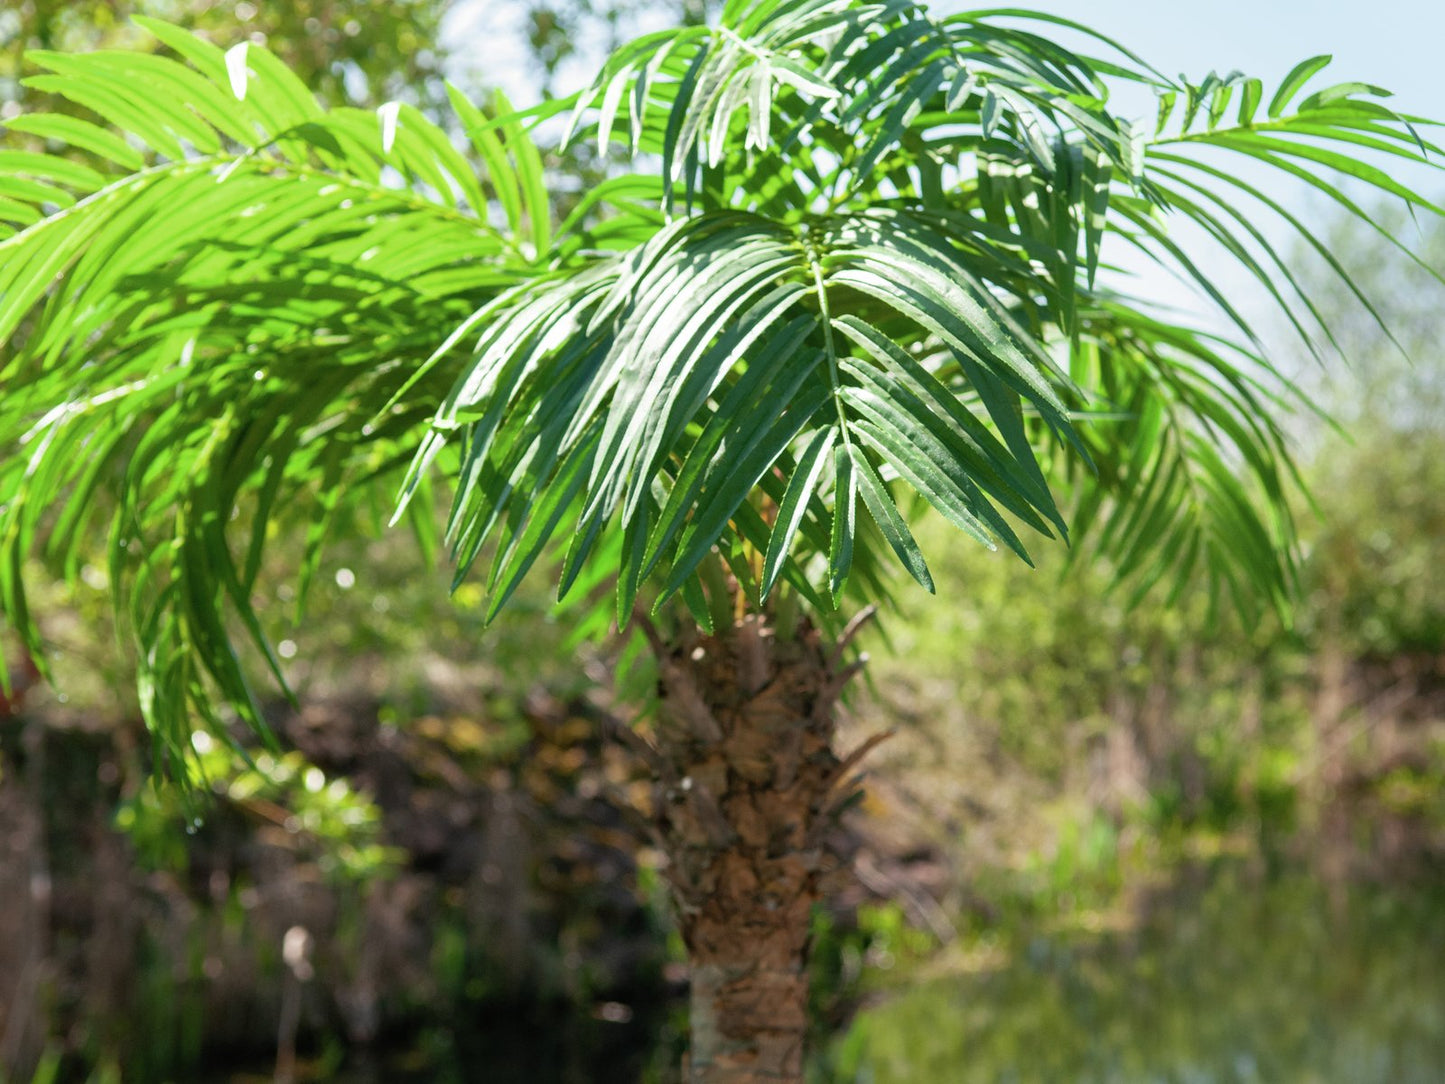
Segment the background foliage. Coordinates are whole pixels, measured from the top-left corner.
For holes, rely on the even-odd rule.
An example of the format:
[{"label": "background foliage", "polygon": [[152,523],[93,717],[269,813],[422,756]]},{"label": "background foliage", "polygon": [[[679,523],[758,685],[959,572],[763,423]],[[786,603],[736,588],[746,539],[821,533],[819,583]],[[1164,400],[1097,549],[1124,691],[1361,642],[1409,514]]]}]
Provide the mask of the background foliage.
[{"label": "background foliage", "polygon": [[445,100],[441,76],[443,58],[437,46],[446,0],[288,0],[284,2],[196,3],[183,0],[20,0],[0,12],[0,121],[59,105],[58,99],[24,85],[23,54],[35,49],[77,52],[103,48],[156,50],[159,42],[130,21],[136,14],[174,22],[228,46],[243,38],[274,52],[311,87],[328,100],[374,107],[388,100],[402,100],[431,109]]},{"label": "background foliage", "polygon": [[[1108,593],[1108,564],[1065,570],[1054,552],[1034,572],[924,525],[939,600],[912,599],[875,652],[874,697],[855,704],[861,737],[874,710],[912,723],[887,748],[854,828],[874,887],[861,919],[844,912],[819,927],[828,979],[817,1011],[840,1021],[856,992],[934,979],[862,1020],[818,1068],[838,1079],[909,1079],[931,1062],[956,1066],[960,1013],[978,1072],[1111,1074],[1210,1067],[1221,1046],[1192,1025],[1203,1002],[1233,1005],[1228,1035],[1258,1034],[1270,1068],[1354,1066],[1350,1080],[1407,1079],[1439,1051],[1442,990],[1416,967],[1439,942],[1438,910],[1416,908],[1411,893],[1436,890],[1445,841],[1445,589],[1442,578],[1445,359],[1438,349],[1439,291],[1370,231],[1338,224],[1331,239],[1416,359],[1407,366],[1322,270],[1317,283],[1353,370],[1300,358],[1295,376],[1345,420],[1352,443],[1307,422],[1294,423],[1318,509],[1299,505],[1305,598],[1294,624],[1208,622],[1197,582],[1178,599]],[[542,596],[519,595],[526,617],[502,631],[482,629],[470,596],[453,610],[430,571],[359,518],[318,572],[315,604],[302,629],[278,623],[271,638],[296,646],[283,665],[313,716],[292,720],[274,703],[286,751],[230,772],[211,754],[222,802],[192,835],[171,832],[178,812],[144,785],[147,754],[133,706],[121,704],[101,568],[37,600],[63,684],[3,713],[0,888],[16,901],[0,943],[37,952],[0,968],[18,987],[0,992],[12,1065],[54,1065],[73,1078],[125,1064],[136,1081],[168,1079],[219,1048],[269,1069],[288,969],[279,952],[286,928],[305,923],[319,940],[300,1035],[321,1069],[343,1059],[340,1035],[365,1036],[369,1010],[393,1048],[451,1070],[546,1026],[567,1037],[553,1061],[510,1047],[520,1079],[570,1079],[606,1063],[635,1079],[672,1061],[646,1052],[653,1035],[669,1040],[667,944],[650,856],[618,845],[631,781],[609,762],[586,688],[608,675],[606,658],[568,656]],[[1279,997],[1280,974],[1348,996],[1365,976],[1377,1012],[1358,1041]],[[1124,1035],[1089,1064],[1084,1038],[1149,1010],[1157,1042]],[[1264,930],[1271,980],[1212,950]],[[1199,938],[1151,949],[1150,900],[1161,924],[1199,923]],[[294,552],[283,546],[256,589],[283,602]],[[1278,869],[1294,870],[1242,920],[1224,904],[1250,895]],[[368,979],[346,963],[368,939],[394,950]],[[1445,234],[1433,229],[1420,241],[1426,262],[1445,267]],[[52,871],[57,894],[42,907],[31,892],[33,870]],[[1183,994],[1139,1000],[1162,970]],[[1196,891],[1192,876],[1224,865],[1223,888]],[[1079,1043],[1064,1064],[1028,1060],[1065,1055],[1040,1033]],[[311,69],[320,85],[351,86],[341,74]],[[1410,237],[1408,222],[1381,216],[1388,234]],[[474,854],[448,840],[469,834],[486,840]],[[281,24],[264,27],[273,48],[288,39]],[[551,659],[537,681],[520,674]]]}]

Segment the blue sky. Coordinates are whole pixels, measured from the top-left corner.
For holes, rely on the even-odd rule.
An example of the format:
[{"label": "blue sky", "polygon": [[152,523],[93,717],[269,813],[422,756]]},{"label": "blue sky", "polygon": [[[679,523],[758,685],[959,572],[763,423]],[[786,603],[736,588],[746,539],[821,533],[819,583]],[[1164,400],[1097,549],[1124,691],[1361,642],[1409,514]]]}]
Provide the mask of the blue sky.
[{"label": "blue sky", "polygon": [[[1025,6],[1086,24],[1120,41],[1168,76],[1184,75],[1196,83],[1213,68],[1223,74],[1236,68],[1264,79],[1267,94],[1300,59],[1330,53],[1335,61],[1310,84],[1317,87],[1350,80],[1376,84],[1396,93],[1389,105],[1404,113],[1445,118],[1445,0],[1376,0],[1372,3],[1347,3],[1340,0],[1213,0],[1209,3],[1176,4],[1120,0],[1056,0]],[[1263,169],[1246,167],[1252,179],[1300,209],[1328,213],[1325,201]],[[1221,276],[1231,293],[1256,291],[1232,262],[1206,250],[1199,261],[1207,271]],[[1445,175],[1407,166],[1404,171],[1391,167],[1397,176],[1433,197],[1445,190]],[[1156,281],[1143,291],[1161,300],[1203,313],[1203,309],[1180,284]],[[979,4],[940,0],[934,9],[949,12],[977,8]],[[1279,224],[1265,220],[1263,228],[1277,240],[1283,240]],[[1141,111],[1139,106],[1120,100],[1114,106],[1125,115]]]},{"label": "blue sky", "polygon": [[[1335,81],[1357,80],[1381,85],[1396,92],[1395,106],[1405,112],[1445,116],[1445,0],[1375,0],[1371,3],[1326,0],[1215,0],[1186,4],[1140,0],[1056,0],[1052,2],[1019,5],[1080,21],[1115,37],[1169,75],[1186,74],[1196,81],[1212,68],[1224,73],[1236,67],[1269,83],[1282,77],[1297,61],[1318,54],[1333,54],[1336,63],[1324,74],[1335,74]],[[934,5],[940,10],[953,12],[978,5],[949,2]]]},{"label": "blue sky", "polygon": [[[1399,106],[1406,111],[1445,116],[1445,0],[1374,0],[1373,4],[1335,0],[1213,0],[1209,3],[1180,4],[1150,0],[1056,0],[1027,6],[1082,22],[1118,38],[1171,76],[1183,72],[1197,79],[1213,67],[1225,72],[1235,67],[1268,80],[1282,76],[1297,60],[1321,53],[1333,53],[1339,78],[1373,82],[1397,91]],[[458,0],[447,22],[447,37],[463,58],[461,67],[473,69],[489,81],[503,81],[529,101],[520,30],[525,4],[515,0]],[[953,0],[937,0],[935,10],[949,12],[977,6]]]}]

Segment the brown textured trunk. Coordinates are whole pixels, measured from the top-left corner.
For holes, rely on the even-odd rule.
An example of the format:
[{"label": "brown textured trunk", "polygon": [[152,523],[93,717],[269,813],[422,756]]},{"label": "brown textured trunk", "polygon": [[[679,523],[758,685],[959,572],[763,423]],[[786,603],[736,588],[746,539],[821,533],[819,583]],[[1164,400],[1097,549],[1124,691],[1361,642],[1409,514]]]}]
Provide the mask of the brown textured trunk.
[{"label": "brown textured trunk", "polygon": [[852,669],[840,669],[837,656],[806,623],[784,641],[764,619],[749,617],[714,637],[690,629],[667,643],[646,628],[662,668],[661,709],[652,760],[661,782],[657,809],[660,840],[668,859],[668,875],[691,968],[691,1049],[687,1071],[690,1084],[746,1084],[802,1081],[808,1018],[807,957],[811,909],[821,899],[826,857],[821,839],[842,796],[839,785],[848,767],[833,754],[834,704]]}]

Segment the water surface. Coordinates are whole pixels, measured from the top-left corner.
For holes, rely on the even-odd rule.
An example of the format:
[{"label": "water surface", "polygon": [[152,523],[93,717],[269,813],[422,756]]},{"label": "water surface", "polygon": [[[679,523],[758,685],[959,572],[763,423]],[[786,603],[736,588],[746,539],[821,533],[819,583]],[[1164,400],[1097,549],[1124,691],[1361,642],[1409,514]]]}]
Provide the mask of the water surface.
[{"label": "water surface", "polygon": [[1138,926],[1124,933],[1021,936],[1006,962],[923,981],[861,1015],[833,1052],[846,1070],[835,1078],[869,1084],[1033,1084],[1438,1084],[1445,1079],[1445,894],[1357,887],[1330,889],[1303,876],[1286,876],[1264,885],[1227,868],[1176,887],[1148,904]]}]

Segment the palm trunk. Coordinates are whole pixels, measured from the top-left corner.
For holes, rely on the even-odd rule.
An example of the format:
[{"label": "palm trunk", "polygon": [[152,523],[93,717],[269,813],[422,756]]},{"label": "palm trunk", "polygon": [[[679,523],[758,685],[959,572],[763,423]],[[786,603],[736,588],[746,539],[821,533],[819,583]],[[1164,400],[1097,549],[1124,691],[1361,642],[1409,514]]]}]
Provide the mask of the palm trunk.
[{"label": "palm trunk", "polygon": [[661,707],[654,762],[661,782],[657,813],[660,840],[668,860],[667,873],[691,967],[691,1050],[687,1076],[690,1084],[746,1084],[802,1081],[808,1019],[808,942],[812,907],[821,899],[825,857],[821,838],[840,800],[838,785],[847,768],[833,753],[834,704],[852,669],[839,669],[837,656],[806,623],[785,641],[762,619],[750,617],[713,637],[692,629],[666,644],[650,626],[646,630],[661,664]]}]

